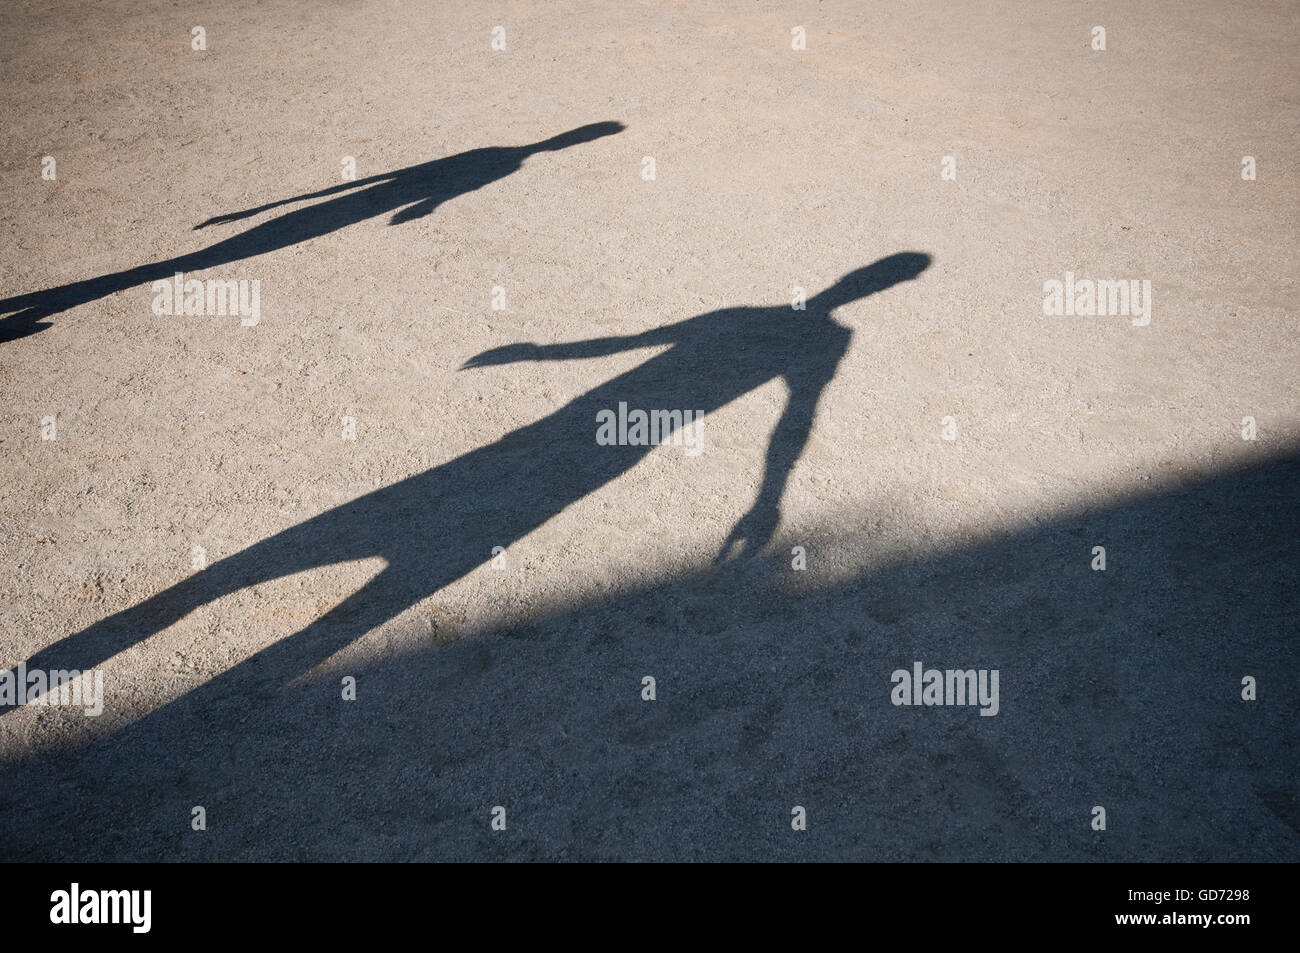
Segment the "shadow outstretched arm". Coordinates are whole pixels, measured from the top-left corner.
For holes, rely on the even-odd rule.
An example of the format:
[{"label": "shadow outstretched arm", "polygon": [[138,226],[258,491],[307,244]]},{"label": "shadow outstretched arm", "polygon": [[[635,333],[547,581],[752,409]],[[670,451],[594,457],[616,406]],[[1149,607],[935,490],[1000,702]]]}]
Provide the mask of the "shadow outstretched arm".
[{"label": "shadow outstretched arm", "polygon": [[269,203],[246,210],[213,217],[195,226],[194,230],[199,230],[209,226],[244,219],[285,205],[322,198],[391,179],[393,173],[386,173],[348,182],[321,190]]},{"label": "shadow outstretched arm", "polygon": [[466,369],[527,361],[556,361],[600,357],[627,351],[673,343],[678,340],[677,325],[670,325],[634,335],[601,337],[582,341],[543,345],[527,342],[515,343],[487,350],[467,360],[461,369]]}]

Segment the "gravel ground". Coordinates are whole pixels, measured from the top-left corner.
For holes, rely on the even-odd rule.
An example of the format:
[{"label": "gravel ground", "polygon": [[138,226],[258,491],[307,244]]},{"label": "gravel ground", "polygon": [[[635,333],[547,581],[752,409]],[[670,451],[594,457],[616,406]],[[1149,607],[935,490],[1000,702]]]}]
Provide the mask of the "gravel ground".
[{"label": "gravel ground", "polygon": [[[0,708],[0,859],[447,859],[1300,860],[1296,571],[1300,534],[1300,394],[1296,391],[1300,14],[1292,2],[1088,2],[552,3],[127,3],[9,2],[0,9],[4,192],[0,194],[0,668],[102,670],[103,714],[50,704]],[[998,707],[891,704],[894,672],[916,664],[1000,673]],[[596,415],[627,408],[704,411],[695,446],[603,445]],[[1144,314],[1044,313],[1049,282],[1137,281]],[[177,271],[185,281],[245,283],[244,314],[191,313],[167,296]]]}]

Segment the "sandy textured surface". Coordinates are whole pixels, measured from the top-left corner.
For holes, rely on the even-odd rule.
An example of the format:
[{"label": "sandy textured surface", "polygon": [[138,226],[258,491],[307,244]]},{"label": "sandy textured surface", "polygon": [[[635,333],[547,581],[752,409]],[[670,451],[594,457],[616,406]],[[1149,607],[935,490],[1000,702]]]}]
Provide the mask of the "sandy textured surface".
[{"label": "sandy textured surface", "polygon": [[[1300,859],[1297,655],[1300,399],[1296,386],[1300,17],[1294,2],[1018,2],[501,4],[478,11],[451,2],[92,4],[14,0],[1,8],[0,280],[0,664],[104,670],[104,714],[37,706],[0,710],[0,855],[7,859],[410,858]],[[592,409],[628,406],[707,409],[703,451],[597,446]],[[892,706],[890,675],[915,663],[1001,672],[1000,709]],[[154,314],[152,283],[180,263],[189,278],[260,282],[260,317]],[[1044,281],[1077,277],[1150,281],[1151,319],[1043,314]],[[929,257],[905,276],[890,264],[839,279],[902,252]],[[764,471],[787,475],[777,515],[764,501]],[[348,190],[227,220],[220,218],[339,186]],[[739,522],[751,546],[715,562]]]}]

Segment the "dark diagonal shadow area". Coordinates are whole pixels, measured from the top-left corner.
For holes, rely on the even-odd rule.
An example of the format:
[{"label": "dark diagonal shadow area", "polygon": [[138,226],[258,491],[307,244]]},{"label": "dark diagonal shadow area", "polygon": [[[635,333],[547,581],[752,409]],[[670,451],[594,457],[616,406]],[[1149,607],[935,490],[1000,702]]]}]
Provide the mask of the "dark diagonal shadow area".
[{"label": "dark diagonal shadow area", "polygon": [[518,171],[526,158],[538,153],[564,149],[623,131],[625,127],[619,122],[601,122],[584,126],[527,146],[480,148],[392,172],[351,181],[316,192],[209,219],[199,229],[244,219],[285,205],[327,198],[324,202],[291,211],[200,250],[113,273],[41,291],[0,299],[0,336],[0,343],[40,332],[51,325],[43,319],[66,310],[139,285],[172,278],[174,274],[219,267],[307,241],[371,218],[393,213],[389,223],[395,225],[426,216],[447,201],[476,190]]},{"label": "dark diagonal shadow area", "polygon": [[[785,557],[734,560],[528,622],[280,688],[302,659],[269,651],[258,665],[240,665],[133,724],[78,750],[29,756],[0,772],[0,840],[6,859],[892,859],[1299,860],[1296,621],[1300,451],[1286,454],[998,535],[946,553],[902,558],[885,568],[833,580],[822,570],[829,549],[859,551],[865,564],[882,544],[853,527],[871,525],[870,514],[847,514],[823,535],[781,539],[777,552],[808,546],[808,571],[796,574]],[[999,712],[983,718],[976,707],[894,707],[891,672],[925,667],[999,670]],[[341,701],[339,674],[357,677],[357,700]],[[207,809],[207,831],[189,829],[194,805]],[[1107,831],[1090,829],[1094,805],[1107,808]],[[490,830],[490,810],[506,807],[507,830]],[[1258,700],[1241,700],[1244,676],[1258,679]],[[795,804],[807,809],[807,831],[790,829]],[[1090,569],[1095,545],[1108,549],[1105,572]],[[646,675],[656,678],[656,700],[641,700]]]}]

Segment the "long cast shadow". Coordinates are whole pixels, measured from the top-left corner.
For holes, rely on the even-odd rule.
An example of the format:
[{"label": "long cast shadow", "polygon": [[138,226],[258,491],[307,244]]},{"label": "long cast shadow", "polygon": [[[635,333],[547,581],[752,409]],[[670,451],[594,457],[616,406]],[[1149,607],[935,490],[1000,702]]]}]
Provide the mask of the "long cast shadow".
[{"label": "long cast shadow", "polygon": [[393,211],[390,226],[427,216],[443,203],[517,172],[526,158],[538,153],[563,149],[620,132],[626,127],[613,121],[586,125],[546,140],[524,146],[480,148],[392,172],[372,176],[235,213],[214,217],[195,227],[202,228],[243,219],[287,204],[336,196],[326,202],[289,212],[195,252],[46,290],[0,299],[0,313],[10,315],[0,320],[0,343],[37,333],[50,326],[43,318],[138,285],[172,277],[176,273],[213,268],[278,250]]},{"label": "long cast shadow", "polygon": [[636,335],[551,345],[515,344],[482,353],[467,364],[476,368],[522,360],[564,361],[671,344],[670,348],[584,394],[548,416],[447,463],[351,501],[246,548],[146,600],[36,653],[26,664],[29,669],[88,669],[168,626],[199,607],[239,589],[313,568],[378,556],[388,565],[362,588],[308,626],[250,658],[222,677],[240,680],[250,671],[274,673],[278,679],[304,673],[355,639],[488,561],[495,546],[507,547],[577,501],[625,473],[655,448],[651,445],[597,445],[598,416],[626,404],[630,409],[711,412],[777,378],[786,381],[788,403],[769,441],[761,486],[750,511],[739,521],[719,556],[755,552],[766,544],[778,523],[780,502],[788,476],[808,438],[819,398],[849,346],[851,332],[832,318],[834,309],[917,276],[931,261],[926,254],[905,251],[849,273],[797,311],[788,306],[724,308]]}]

